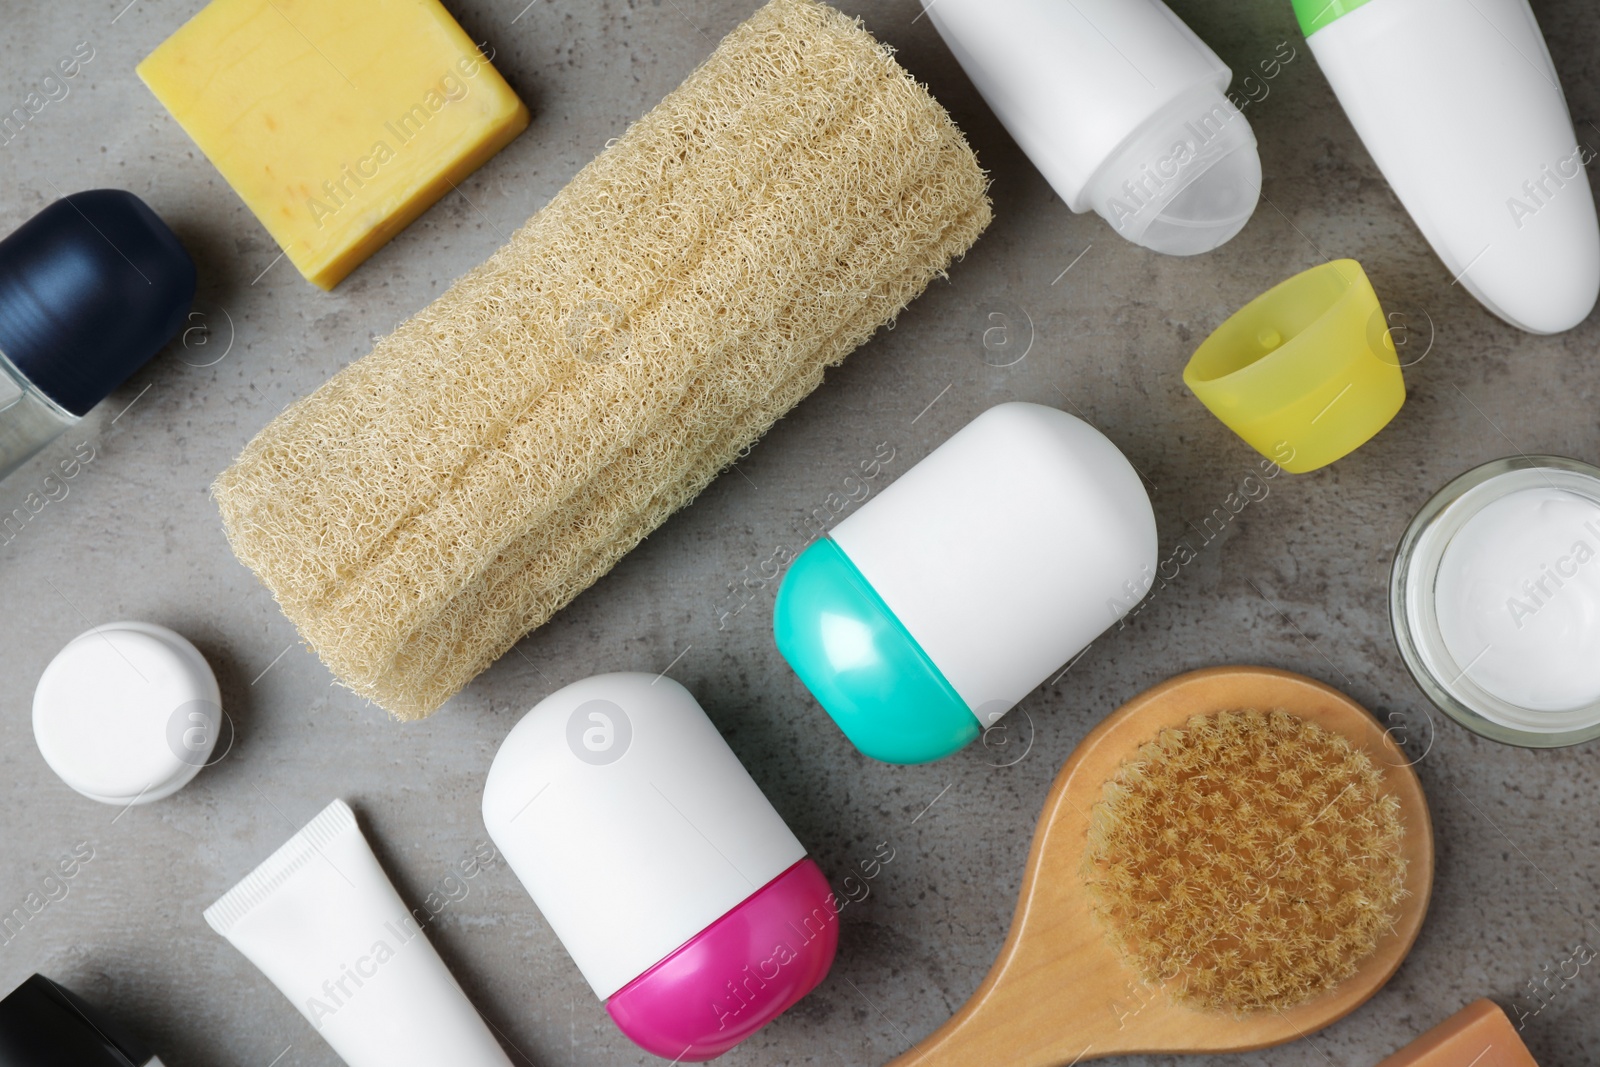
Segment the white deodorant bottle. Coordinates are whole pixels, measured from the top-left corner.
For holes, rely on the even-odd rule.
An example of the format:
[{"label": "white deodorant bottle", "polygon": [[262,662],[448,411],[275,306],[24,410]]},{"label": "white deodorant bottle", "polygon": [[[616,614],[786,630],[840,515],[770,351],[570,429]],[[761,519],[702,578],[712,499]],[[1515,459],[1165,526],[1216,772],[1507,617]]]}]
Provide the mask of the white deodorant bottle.
[{"label": "white deodorant bottle", "polygon": [[1159,0],[923,0],[924,10],[993,111],[1066,204],[1075,212],[1096,211],[1126,239],[1165,254],[1190,255],[1213,250],[1237,234],[1252,215],[1260,194],[1261,170],[1252,127],[1224,93],[1232,77],[1227,65]]}]

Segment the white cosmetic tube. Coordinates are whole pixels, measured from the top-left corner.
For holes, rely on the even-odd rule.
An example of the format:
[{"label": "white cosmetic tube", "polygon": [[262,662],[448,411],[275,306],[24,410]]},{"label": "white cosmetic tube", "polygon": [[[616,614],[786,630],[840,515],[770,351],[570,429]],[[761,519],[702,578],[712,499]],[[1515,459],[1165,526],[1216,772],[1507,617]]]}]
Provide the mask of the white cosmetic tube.
[{"label": "white cosmetic tube", "polygon": [[508,1058],[429,942],[383,871],[344,800],[336,800],[204,913],[207,923],[251,960],[293,1003],[349,1067],[511,1067]]}]

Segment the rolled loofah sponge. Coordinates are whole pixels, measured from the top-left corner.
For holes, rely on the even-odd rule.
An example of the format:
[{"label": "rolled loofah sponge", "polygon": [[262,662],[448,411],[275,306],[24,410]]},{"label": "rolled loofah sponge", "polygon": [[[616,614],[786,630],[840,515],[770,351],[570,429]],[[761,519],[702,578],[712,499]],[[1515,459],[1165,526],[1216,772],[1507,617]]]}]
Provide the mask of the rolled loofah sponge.
[{"label": "rolled loofah sponge", "polygon": [[1176,999],[1196,1006],[1240,1012],[1288,1007],[1321,993],[1352,974],[1395,922],[1405,874],[1399,804],[1371,759],[1342,736],[1281,710],[1222,712],[1196,718],[1148,743],[1108,782],[1092,813],[1084,867],[1097,914],[1134,968],[1152,985],[1166,983]]},{"label": "rolled loofah sponge", "polygon": [[734,460],[851,351],[892,318],[974,242],[991,218],[984,173],[950,117],[857,23],[815,0],[773,0],[727,37],[703,65],[587,167],[499,251],[311,395],[293,404],[256,436],[213,487],[233,551],[259,576],[339,681],[404,719],[427,716],[517,641],[577,595]]}]

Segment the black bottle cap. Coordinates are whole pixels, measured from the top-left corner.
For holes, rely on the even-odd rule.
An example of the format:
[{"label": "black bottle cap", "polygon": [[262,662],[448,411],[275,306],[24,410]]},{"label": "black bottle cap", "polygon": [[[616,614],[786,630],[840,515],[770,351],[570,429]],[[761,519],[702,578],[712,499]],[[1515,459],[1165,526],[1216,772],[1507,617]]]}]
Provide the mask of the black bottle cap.
[{"label": "black bottle cap", "polygon": [[34,974],[0,1003],[0,1067],[145,1067],[154,1055],[116,1023],[49,978]]},{"label": "black bottle cap", "polygon": [[140,198],[121,190],[94,190],[67,195],[41,211],[0,242],[0,351],[50,399],[77,416],[86,414],[159,351],[182,326],[195,292],[196,270],[192,260],[167,225]]}]

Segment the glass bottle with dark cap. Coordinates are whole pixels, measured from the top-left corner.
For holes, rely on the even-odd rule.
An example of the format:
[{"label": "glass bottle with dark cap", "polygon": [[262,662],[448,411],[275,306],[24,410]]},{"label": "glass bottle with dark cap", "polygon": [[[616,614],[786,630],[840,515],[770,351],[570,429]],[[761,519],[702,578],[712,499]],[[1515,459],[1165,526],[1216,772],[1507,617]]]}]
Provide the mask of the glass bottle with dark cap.
[{"label": "glass bottle with dark cap", "polygon": [[75,423],[157,353],[180,330],[194,295],[196,272],[192,260],[167,225],[140,198],[122,190],[92,190],[69,195],[49,205],[0,242],[0,478],[4,478]]},{"label": "glass bottle with dark cap", "polygon": [[65,988],[36,973],[0,1002],[0,1067],[163,1067],[147,1047],[117,1023]]}]

